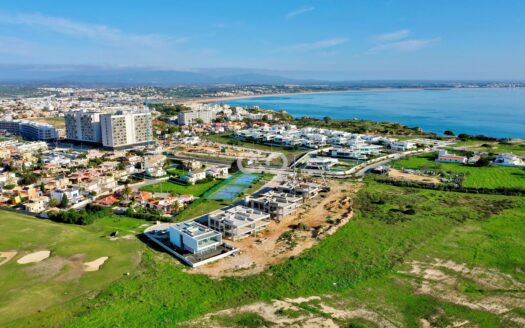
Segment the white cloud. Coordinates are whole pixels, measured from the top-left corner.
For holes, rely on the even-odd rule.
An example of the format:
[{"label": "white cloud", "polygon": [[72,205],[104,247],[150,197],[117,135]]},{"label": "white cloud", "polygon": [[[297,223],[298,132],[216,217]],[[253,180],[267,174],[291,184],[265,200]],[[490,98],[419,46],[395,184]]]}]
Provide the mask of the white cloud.
[{"label": "white cloud", "polygon": [[298,16],[302,15],[315,9],[315,7],[311,6],[307,7],[302,7],[293,11],[290,12],[285,15],[285,18],[288,20],[292,19]]},{"label": "white cloud", "polygon": [[286,47],[285,50],[292,51],[310,51],[323,49],[330,48],[340,45],[347,42],[347,38],[330,38],[332,39],[327,39],[309,43],[304,43],[296,44]]},{"label": "white cloud", "polygon": [[46,16],[36,13],[27,13],[9,14],[0,12],[0,23],[26,26],[37,29],[43,29],[57,33],[77,38],[88,39],[112,45],[122,46],[123,45],[138,45],[147,46],[160,45],[167,42],[172,43],[186,42],[186,38],[176,39],[171,39],[155,34],[140,34],[126,33],[118,29],[102,25],[77,22],[64,18],[58,17]]},{"label": "white cloud", "polygon": [[435,38],[431,39],[409,39],[396,42],[392,42],[381,44],[377,46],[373,47],[366,52],[372,54],[387,51],[410,52],[419,50],[427,47],[439,41],[439,38]]},{"label": "white cloud", "polygon": [[404,30],[400,30],[392,32],[382,34],[374,36],[374,41],[379,43],[392,42],[404,39],[408,37],[411,33],[411,30],[407,29],[402,29]]}]

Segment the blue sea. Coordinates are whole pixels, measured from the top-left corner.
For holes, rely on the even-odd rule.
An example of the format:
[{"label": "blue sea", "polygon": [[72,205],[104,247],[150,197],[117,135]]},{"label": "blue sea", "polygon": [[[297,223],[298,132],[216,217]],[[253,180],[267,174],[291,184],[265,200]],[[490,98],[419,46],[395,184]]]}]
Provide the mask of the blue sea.
[{"label": "blue sea", "polygon": [[376,121],[397,122],[412,127],[420,127],[426,131],[435,132],[441,134],[446,130],[451,130],[456,133],[481,134],[496,137],[525,138],[525,88],[482,88],[476,89],[420,90],[351,91],[347,92],[316,94],[302,94],[282,96],[247,98],[227,101],[226,103],[236,106],[259,106],[266,109],[285,110],[295,117],[308,116],[320,118],[328,116],[334,119],[363,119]]}]

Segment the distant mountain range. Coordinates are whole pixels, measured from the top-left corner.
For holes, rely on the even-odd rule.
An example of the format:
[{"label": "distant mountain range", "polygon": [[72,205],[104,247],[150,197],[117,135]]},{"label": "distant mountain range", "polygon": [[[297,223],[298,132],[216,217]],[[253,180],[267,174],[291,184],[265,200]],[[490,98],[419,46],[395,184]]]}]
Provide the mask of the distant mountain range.
[{"label": "distant mountain range", "polygon": [[335,81],[325,78],[312,79],[311,76],[326,76],[326,72],[277,71],[273,70],[233,68],[206,68],[190,70],[177,70],[146,68],[124,68],[97,66],[21,65],[0,64],[0,83],[6,83],[50,85],[107,86],[203,86],[226,85],[275,85],[290,84],[310,86],[351,87],[452,87],[460,83],[473,83],[480,86],[486,86],[494,81],[453,81],[379,80],[364,80],[356,81],[351,79]]},{"label": "distant mountain range", "polygon": [[11,65],[0,65],[0,82],[15,82],[54,83],[63,83],[95,85],[145,85],[164,86],[187,85],[248,84],[308,84],[319,83],[319,81],[292,78],[271,74],[252,72],[231,72],[224,70],[221,75],[216,71],[208,73],[206,70],[194,71],[129,68],[112,68],[81,66],[71,66],[67,67],[51,66]]}]

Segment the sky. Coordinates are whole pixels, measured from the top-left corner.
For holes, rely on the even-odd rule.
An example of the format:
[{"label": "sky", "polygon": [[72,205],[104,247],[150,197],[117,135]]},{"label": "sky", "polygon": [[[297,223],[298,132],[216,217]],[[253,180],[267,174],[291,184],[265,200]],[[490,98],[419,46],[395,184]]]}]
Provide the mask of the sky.
[{"label": "sky", "polygon": [[291,0],[241,0],[205,1],[195,0],[105,1],[91,0],[87,1],[39,0],[9,1],[0,1],[0,64],[54,65],[58,67],[73,65],[91,65],[112,67],[135,67],[183,70],[236,68],[266,70],[272,72],[295,72],[306,77],[340,80],[383,79],[525,79],[525,0],[444,0],[440,1],[352,0],[295,1]]}]

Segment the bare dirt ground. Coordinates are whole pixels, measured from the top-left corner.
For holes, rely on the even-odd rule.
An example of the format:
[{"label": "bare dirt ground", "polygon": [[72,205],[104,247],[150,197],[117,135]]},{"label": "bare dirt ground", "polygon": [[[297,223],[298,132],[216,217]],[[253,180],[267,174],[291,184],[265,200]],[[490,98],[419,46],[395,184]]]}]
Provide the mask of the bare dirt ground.
[{"label": "bare dirt ground", "polygon": [[215,143],[209,143],[202,145],[177,145],[178,148],[182,154],[191,156],[198,154],[205,156],[215,155],[219,157],[238,158],[238,157],[254,159],[263,159],[267,158],[268,154],[267,152],[259,150],[239,149],[221,144]]},{"label": "bare dirt ground", "polygon": [[405,173],[399,170],[395,169],[391,169],[388,173],[388,176],[394,179],[399,180],[422,182],[432,184],[438,184],[442,182],[438,179],[439,178],[428,176],[423,176],[415,174]]},{"label": "bare dirt ground", "polygon": [[18,251],[7,251],[5,252],[0,252],[0,259],[2,259],[0,262],[0,266],[8,262],[14,257],[16,256],[17,252]]},{"label": "bare dirt ground", "polygon": [[102,257],[101,257],[93,261],[84,263],[84,270],[85,272],[89,272],[98,271],[103,264],[110,258],[106,256]]},{"label": "bare dirt ground", "polygon": [[[270,265],[279,263],[292,256],[296,256],[315,245],[322,239],[334,233],[342,226],[348,222],[352,216],[352,196],[359,189],[360,185],[347,183],[343,185],[339,182],[333,182],[329,193],[323,194],[309,201],[295,213],[286,217],[278,222],[272,222],[265,231],[260,232],[257,236],[252,236],[235,242],[227,241],[241,250],[240,254],[220,260],[220,261],[189,270],[190,273],[200,273],[209,275],[213,277],[230,276],[239,276],[255,274],[263,271]],[[288,238],[278,238],[287,231]]]},{"label": "bare dirt ground", "polygon": [[444,301],[464,306],[472,309],[490,312],[507,319],[515,322],[521,326],[525,326],[525,319],[511,311],[516,308],[525,308],[525,284],[517,281],[512,277],[497,270],[477,267],[468,267],[464,264],[456,263],[449,260],[434,259],[431,263],[414,261],[410,265],[410,269],[404,273],[417,277],[414,283],[417,293],[429,295]]},{"label": "bare dirt ground", "polygon": [[362,319],[374,326],[386,328],[391,328],[396,327],[390,321],[381,315],[373,311],[363,308],[347,309],[330,306],[323,301],[331,296],[326,296],[322,297],[314,296],[308,298],[302,298],[278,300],[274,300],[270,303],[264,303],[260,302],[244,306],[239,308],[229,309],[213,313],[191,322],[184,324],[190,327],[223,327],[222,322],[233,316],[245,313],[257,314],[266,321],[277,327],[322,327],[331,328],[340,327],[352,319]]},{"label": "bare dirt ground", "polygon": [[43,250],[45,251],[40,251],[28,254],[17,260],[17,263],[22,264],[35,263],[40,262],[46,259],[50,256],[51,252],[47,250]]}]

